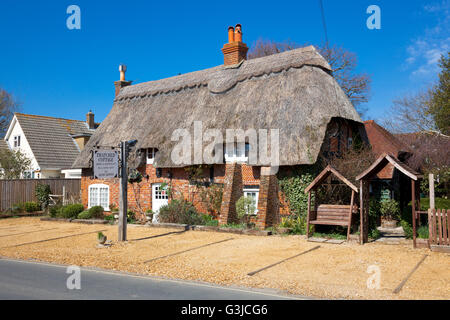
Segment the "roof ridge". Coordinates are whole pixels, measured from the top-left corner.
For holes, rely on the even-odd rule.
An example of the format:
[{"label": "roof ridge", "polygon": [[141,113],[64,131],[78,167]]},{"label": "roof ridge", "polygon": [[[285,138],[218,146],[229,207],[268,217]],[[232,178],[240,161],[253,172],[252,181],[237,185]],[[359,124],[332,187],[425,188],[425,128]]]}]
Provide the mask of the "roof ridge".
[{"label": "roof ridge", "polygon": [[311,45],[306,47],[303,47],[245,61],[238,68],[232,68],[222,65],[217,66],[157,80],[153,80],[125,87],[114,100],[117,101],[139,97],[143,97],[165,93],[176,92],[188,88],[193,88],[207,85],[212,93],[221,93],[231,88],[237,83],[256,77],[273,74],[288,70],[292,68],[300,68],[304,66],[311,66],[331,71],[329,64],[315,48]]},{"label": "roof ridge", "polygon": [[400,151],[404,151],[411,152],[413,151],[404,143],[393,134],[391,133],[383,127],[373,120],[367,120],[363,122],[367,124],[371,124],[377,127],[380,133],[385,136],[385,138],[389,139],[390,141],[394,143],[399,147],[405,149]]},{"label": "roof ridge", "polygon": [[14,115],[29,116],[33,117],[37,117],[51,119],[63,120],[72,121],[76,121],[84,123],[86,123],[87,122],[83,120],[71,119],[63,118],[59,117],[55,117],[39,115],[31,114],[27,114],[18,112],[14,112]]}]

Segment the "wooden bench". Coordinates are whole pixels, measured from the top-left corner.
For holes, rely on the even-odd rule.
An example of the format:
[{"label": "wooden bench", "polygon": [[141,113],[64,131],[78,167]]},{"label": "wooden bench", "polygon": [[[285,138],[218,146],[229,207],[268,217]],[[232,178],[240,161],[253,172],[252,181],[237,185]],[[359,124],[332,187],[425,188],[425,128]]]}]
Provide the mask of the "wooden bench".
[{"label": "wooden bench", "polygon": [[[310,224],[315,225],[330,225],[347,226],[347,240],[349,240],[353,213],[358,213],[358,207],[354,205],[355,203],[355,194],[358,193],[358,188],[349,181],[336,170],[332,166],[328,165],[308,186],[304,192],[308,194],[307,225],[307,237],[309,237],[309,228]],[[340,180],[346,185],[351,188],[351,198],[350,205],[343,205],[321,204],[316,207],[315,210],[312,210],[311,199],[311,193],[316,191],[316,189],[332,174]]]},{"label": "wooden bench", "polygon": [[322,204],[317,207],[317,210],[311,210],[310,212],[308,224],[317,225],[327,225],[346,226],[348,227],[347,236],[348,241],[350,233],[350,229],[352,222],[352,216],[354,213],[358,213],[358,206],[353,206],[352,212],[350,209],[352,205],[340,205]]}]

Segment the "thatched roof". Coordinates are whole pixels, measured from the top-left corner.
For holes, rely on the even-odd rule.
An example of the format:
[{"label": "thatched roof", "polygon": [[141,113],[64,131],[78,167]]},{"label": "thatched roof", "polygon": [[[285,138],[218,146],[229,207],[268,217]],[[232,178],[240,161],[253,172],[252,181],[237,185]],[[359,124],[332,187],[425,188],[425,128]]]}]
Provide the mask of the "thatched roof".
[{"label": "thatched roof", "polygon": [[121,140],[138,139],[137,149],[153,147],[160,149],[153,165],[157,167],[175,167],[170,158],[171,151],[177,143],[170,140],[174,129],[188,129],[192,134],[194,121],[203,121],[203,130],[210,128],[222,129],[280,129],[280,165],[311,164],[315,162],[321,147],[327,126],[332,117],[340,117],[358,122],[362,121],[348,98],[331,75],[330,66],[312,45],[310,46],[265,57],[249,60],[235,66],[220,66],[165,79],[138,84],[123,88],[115,99],[113,108],[92,137],[74,164],[76,168],[87,167],[91,148],[95,146],[117,146]]}]

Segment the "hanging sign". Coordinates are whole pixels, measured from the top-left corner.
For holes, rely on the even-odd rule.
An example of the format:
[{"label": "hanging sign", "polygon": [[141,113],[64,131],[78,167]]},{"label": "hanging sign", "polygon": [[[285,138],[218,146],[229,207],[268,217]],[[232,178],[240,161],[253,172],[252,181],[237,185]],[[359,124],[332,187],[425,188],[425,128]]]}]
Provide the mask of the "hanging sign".
[{"label": "hanging sign", "polygon": [[104,179],[117,178],[119,169],[118,160],[118,151],[112,150],[94,150],[94,155],[93,159],[94,167],[93,165],[94,173],[94,178],[99,179]]}]

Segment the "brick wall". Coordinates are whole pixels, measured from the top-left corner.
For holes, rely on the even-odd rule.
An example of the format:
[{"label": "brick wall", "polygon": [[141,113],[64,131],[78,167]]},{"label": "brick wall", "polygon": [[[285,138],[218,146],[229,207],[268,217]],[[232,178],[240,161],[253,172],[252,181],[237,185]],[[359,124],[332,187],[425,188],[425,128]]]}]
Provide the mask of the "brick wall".
[{"label": "brick wall", "polygon": [[236,205],[235,207],[236,202],[239,198],[243,196],[242,169],[240,164],[236,163],[232,163],[230,164],[226,164],[224,182],[224,186],[222,202],[221,211],[219,219],[219,225],[223,225],[228,223],[237,222]]},{"label": "brick wall", "polygon": [[258,208],[258,213],[255,221],[258,228],[263,229],[276,224],[279,222],[279,195],[278,180],[276,175],[270,174],[270,167],[262,167],[261,170],[261,176],[259,193]]},{"label": "brick wall", "polygon": [[[244,164],[226,164],[214,166],[214,182],[224,185],[223,201],[221,210],[220,225],[236,221],[235,203],[243,194],[244,185],[260,185],[264,179],[264,185],[260,186],[259,203],[258,209],[265,217],[256,217],[251,221],[258,222],[260,226],[273,224],[277,218],[272,217],[273,212],[284,214],[289,214],[289,208],[283,194],[278,189],[278,182],[275,176],[261,177],[261,167],[254,167]],[[143,213],[152,208],[152,183],[167,183],[172,189],[172,198],[183,198],[193,203],[198,211],[202,213],[207,213],[207,205],[201,200],[201,190],[195,186],[189,184],[188,175],[184,168],[162,169],[161,177],[156,177],[156,169],[151,165],[146,165],[139,169],[143,176],[142,182],[138,184],[128,184],[128,208],[137,213],[138,217],[143,218]],[[119,179],[110,179],[104,180],[91,178],[92,173],[91,169],[83,169],[81,181],[82,199],[83,206],[88,207],[88,189],[90,184],[107,184],[110,189],[110,204],[119,207]],[[209,170],[204,170],[203,176],[208,179],[211,174]],[[270,207],[264,210],[261,206],[264,202]],[[172,175],[172,179],[168,179],[169,171]],[[266,201],[267,196],[271,199]]]}]

